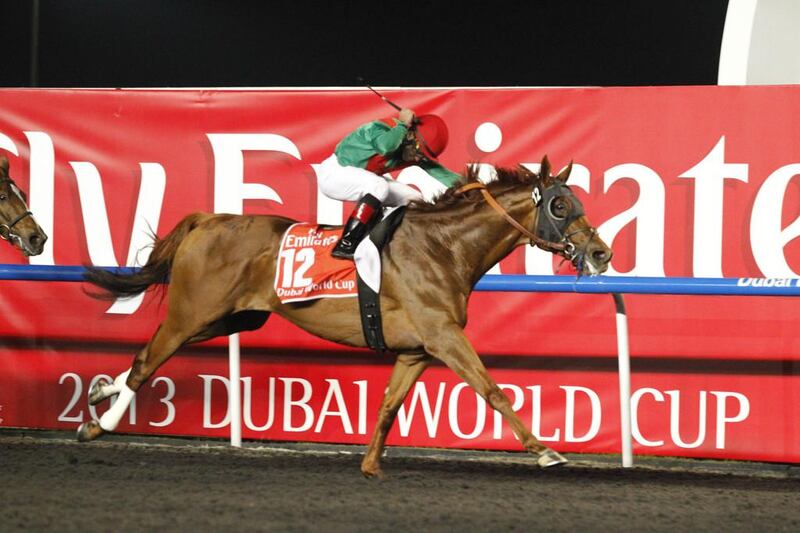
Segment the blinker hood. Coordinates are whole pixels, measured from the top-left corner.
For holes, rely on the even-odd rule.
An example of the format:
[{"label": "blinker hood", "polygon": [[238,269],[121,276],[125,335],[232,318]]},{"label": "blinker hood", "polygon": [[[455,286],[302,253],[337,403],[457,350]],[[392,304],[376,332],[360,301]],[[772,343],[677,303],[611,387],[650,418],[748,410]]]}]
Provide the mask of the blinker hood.
[{"label": "blinker hood", "polygon": [[[565,237],[566,229],[577,219],[585,214],[583,205],[574,195],[569,187],[559,181],[543,189],[539,184],[534,185],[532,196],[534,202],[538,209],[537,236],[550,242],[561,242]],[[572,208],[566,217],[562,218],[555,216],[553,209],[553,203],[557,197],[567,197],[572,204]]]}]

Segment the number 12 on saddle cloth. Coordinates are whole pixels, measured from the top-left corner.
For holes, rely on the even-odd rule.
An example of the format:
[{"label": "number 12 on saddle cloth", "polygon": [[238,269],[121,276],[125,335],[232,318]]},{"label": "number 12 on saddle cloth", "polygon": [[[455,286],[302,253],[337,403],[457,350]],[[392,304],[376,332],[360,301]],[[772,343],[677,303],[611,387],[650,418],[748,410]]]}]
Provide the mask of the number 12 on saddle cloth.
[{"label": "number 12 on saddle cloth", "polygon": [[275,291],[282,303],[295,302],[323,298],[357,297],[356,269],[354,262],[333,258],[331,253],[341,233],[341,228],[324,228],[306,223],[296,223],[289,227],[283,237],[279,251],[275,281]]}]

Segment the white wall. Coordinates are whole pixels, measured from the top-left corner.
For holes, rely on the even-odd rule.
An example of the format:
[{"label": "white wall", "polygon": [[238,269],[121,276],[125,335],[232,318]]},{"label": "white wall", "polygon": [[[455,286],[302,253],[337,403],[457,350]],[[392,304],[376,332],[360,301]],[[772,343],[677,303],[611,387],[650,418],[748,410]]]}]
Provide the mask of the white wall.
[{"label": "white wall", "polygon": [[720,55],[718,83],[724,85],[788,84],[800,84],[800,0],[730,0],[728,8]]}]

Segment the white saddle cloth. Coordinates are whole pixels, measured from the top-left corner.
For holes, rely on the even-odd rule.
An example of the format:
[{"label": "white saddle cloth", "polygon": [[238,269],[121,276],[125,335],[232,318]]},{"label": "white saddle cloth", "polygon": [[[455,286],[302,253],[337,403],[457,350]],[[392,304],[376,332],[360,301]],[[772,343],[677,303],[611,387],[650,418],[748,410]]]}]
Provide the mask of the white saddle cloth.
[{"label": "white saddle cloth", "polygon": [[[380,293],[381,277],[381,263],[379,251],[373,241],[368,236],[360,242],[354,253],[354,260],[358,274],[371,289],[376,293]],[[384,208],[382,220],[383,220],[398,207],[388,207]]]}]

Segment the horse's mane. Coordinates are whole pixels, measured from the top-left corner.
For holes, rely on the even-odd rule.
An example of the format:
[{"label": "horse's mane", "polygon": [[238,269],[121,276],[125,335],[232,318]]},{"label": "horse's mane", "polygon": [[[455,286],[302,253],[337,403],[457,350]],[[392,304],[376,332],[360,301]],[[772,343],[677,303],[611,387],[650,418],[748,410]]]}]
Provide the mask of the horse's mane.
[{"label": "horse's mane", "polygon": [[[464,202],[482,202],[482,197],[476,190],[461,194],[456,192],[463,186],[472,183],[478,182],[479,169],[478,165],[467,165],[461,179],[451,187],[446,190],[431,203],[427,202],[413,202],[409,204],[408,209],[416,211],[437,211]],[[525,167],[521,165],[514,168],[496,167],[496,179],[486,184],[487,188],[491,193],[496,195],[503,191],[522,185],[533,184],[539,179],[538,175]]]}]

